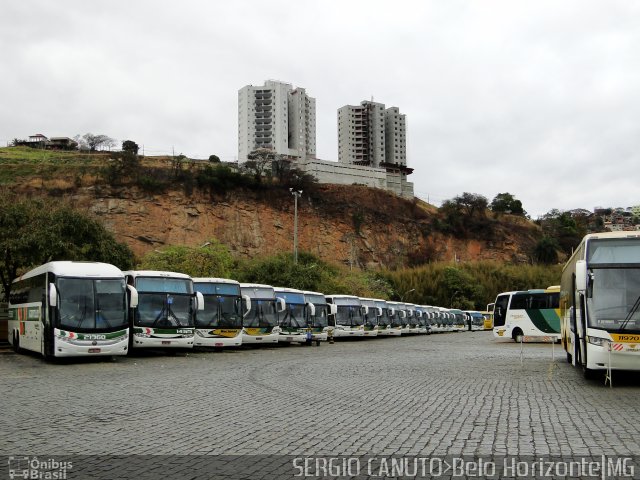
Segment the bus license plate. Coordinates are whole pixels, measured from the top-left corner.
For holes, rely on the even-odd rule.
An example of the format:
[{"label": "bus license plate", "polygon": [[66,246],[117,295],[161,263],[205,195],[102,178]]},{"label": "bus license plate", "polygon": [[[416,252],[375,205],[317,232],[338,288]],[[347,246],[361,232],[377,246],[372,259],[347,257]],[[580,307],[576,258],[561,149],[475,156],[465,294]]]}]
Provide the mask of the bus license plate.
[{"label": "bus license plate", "polygon": [[89,350],[88,348],[88,353],[100,353],[101,351],[101,349],[99,348],[90,348]]},{"label": "bus license plate", "polygon": [[262,340],[264,338],[260,337],[256,337],[256,341]]},{"label": "bus license plate", "polygon": [[171,341],[162,341],[161,344],[164,345],[170,345],[171,343]]}]

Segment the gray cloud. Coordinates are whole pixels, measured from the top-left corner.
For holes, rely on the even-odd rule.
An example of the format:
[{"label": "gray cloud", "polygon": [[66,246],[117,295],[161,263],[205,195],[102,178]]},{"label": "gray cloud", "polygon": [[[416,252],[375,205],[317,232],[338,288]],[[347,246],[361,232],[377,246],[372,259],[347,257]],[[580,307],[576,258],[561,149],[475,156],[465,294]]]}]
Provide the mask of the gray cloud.
[{"label": "gray cloud", "polygon": [[460,1],[381,1],[237,2],[97,1],[61,0],[56,2],[27,0],[5,4],[0,22],[0,41],[4,75],[0,76],[0,142],[35,133],[73,136],[91,131],[144,144],[147,152],[178,152],[201,158],[214,153],[229,161],[237,155],[237,92],[242,86],[276,78],[305,88],[317,101],[317,154],[323,159],[337,160],[337,108],[371,98],[402,110],[408,121],[408,157],[417,194],[436,203],[466,191],[483,194],[491,200],[498,192],[512,192],[535,218],[553,208],[633,205],[640,203],[635,186],[639,165],[640,59],[640,4],[634,1],[544,0],[534,2],[506,0]]}]

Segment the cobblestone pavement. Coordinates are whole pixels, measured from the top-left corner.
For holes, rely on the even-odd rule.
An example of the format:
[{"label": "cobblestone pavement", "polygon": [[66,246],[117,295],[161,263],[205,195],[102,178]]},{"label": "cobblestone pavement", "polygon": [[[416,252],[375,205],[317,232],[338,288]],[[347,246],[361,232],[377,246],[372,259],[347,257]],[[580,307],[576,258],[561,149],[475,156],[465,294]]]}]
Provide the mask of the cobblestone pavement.
[{"label": "cobblestone pavement", "polygon": [[626,455],[639,454],[640,380],[636,375],[614,378],[614,389],[604,388],[602,380],[586,381],[579,371],[566,363],[564,351],[555,345],[555,363],[549,344],[524,344],[524,361],[521,367],[519,344],[494,342],[490,332],[463,332],[403,338],[383,338],[309,346],[249,348],[220,352],[194,352],[171,355],[150,354],[113,360],[82,359],[51,365],[35,355],[0,354],[0,384],[3,413],[0,418],[0,455],[139,454],[178,454],[385,455]]}]

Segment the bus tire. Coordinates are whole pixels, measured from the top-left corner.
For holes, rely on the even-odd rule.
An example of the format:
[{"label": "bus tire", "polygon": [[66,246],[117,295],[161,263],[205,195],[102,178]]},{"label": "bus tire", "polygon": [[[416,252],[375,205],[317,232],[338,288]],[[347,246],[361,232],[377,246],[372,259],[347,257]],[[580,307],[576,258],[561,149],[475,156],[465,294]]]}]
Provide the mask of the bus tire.
[{"label": "bus tire", "polygon": [[591,369],[587,368],[587,355],[585,350],[584,355],[584,361],[582,365],[583,375],[585,379],[590,380],[597,378],[599,372],[596,370]]},{"label": "bus tire", "polygon": [[20,353],[21,350],[19,344],[19,336],[15,330],[13,333],[13,337],[12,346],[15,353]]},{"label": "bus tire", "polygon": [[521,343],[521,342],[523,339],[523,331],[518,328],[516,328],[513,332],[512,336],[513,340],[517,343]]},{"label": "bus tire", "polygon": [[568,352],[566,352],[567,361],[570,365],[572,362],[572,355]]}]

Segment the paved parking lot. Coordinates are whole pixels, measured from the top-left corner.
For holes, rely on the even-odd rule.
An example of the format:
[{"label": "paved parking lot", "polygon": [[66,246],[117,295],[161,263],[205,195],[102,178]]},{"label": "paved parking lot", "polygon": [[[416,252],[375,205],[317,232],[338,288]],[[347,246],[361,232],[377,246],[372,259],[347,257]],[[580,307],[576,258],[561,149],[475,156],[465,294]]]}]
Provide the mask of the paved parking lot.
[{"label": "paved parking lot", "polygon": [[524,365],[520,365],[520,345],[494,342],[490,332],[465,332],[403,338],[386,338],[325,344],[318,347],[295,346],[167,355],[150,354],[104,361],[66,361],[62,364],[48,364],[35,355],[0,354],[0,382],[3,410],[0,420],[0,455],[158,455],[350,455],[407,456],[416,455],[480,456],[493,455],[631,455],[640,453],[640,408],[640,380],[636,375],[614,378],[614,389],[605,388],[600,381],[588,381],[565,361],[564,352],[556,345],[554,363],[551,345],[525,344]]}]

